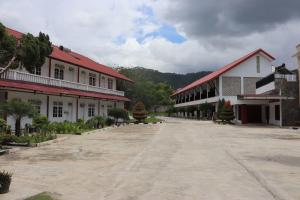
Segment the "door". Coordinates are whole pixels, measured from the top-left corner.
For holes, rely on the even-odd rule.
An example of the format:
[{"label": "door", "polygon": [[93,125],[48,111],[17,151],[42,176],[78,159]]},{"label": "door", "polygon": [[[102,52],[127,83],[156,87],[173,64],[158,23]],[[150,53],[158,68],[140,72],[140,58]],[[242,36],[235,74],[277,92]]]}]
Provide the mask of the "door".
[{"label": "door", "polygon": [[248,123],[262,123],[262,115],[261,117],[262,113],[262,107],[259,105],[247,105],[247,115]]}]

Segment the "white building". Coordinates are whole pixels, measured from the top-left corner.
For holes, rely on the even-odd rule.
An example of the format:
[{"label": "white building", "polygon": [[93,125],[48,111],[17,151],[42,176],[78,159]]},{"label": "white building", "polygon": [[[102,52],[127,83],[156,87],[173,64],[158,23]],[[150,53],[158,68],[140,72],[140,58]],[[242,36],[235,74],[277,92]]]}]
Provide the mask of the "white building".
[{"label": "white building", "polygon": [[[272,62],[275,58],[260,48],[244,56],[200,79],[178,90],[171,96],[175,102],[175,107],[180,108],[179,116],[184,117],[201,117],[202,114],[199,108],[201,104],[208,103],[213,105],[208,117],[212,118],[212,113],[217,111],[217,104],[220,99],[224,99],[230,102],[233,107],[236,119],[235,120],[236,123],[268,123],[278,125],[282,125],[281,109],[280,104],[281,100],[288,98],[283,96],[266,94],[264,88],[256,87],[256,82],[272,73]],[[192,107],[196,108],[193,114],[187,112],[187,108],[192,106]]]},{"label": "white building", "polygon": [[[65,120],[73,122],[80,118],[86,120],[97,115],[106,116],[108,109],[117,107],[124,108],[124,102],[129,100],[125,96],[123,91],[117,91],[117,80],[128,81],[132,82],[131,80],[108,67],[98,63],[84,56],[63,47],[53,46],[53,52],[46,60],[43,66],[34,70],[30,73],[23,69],[9,70],[0,76],[0,101],[4,102],[15,98],[30,102],[34,105],[41,114],[47,116],[50,121],[54,121],[61,122]],[[16,31],[11,29],[7,29],[8,33],[19,39],[22,37],[22,33]],[[14,121],[11,116],[7,116],[7,122],[14,130]],[[23,128],[26,123],[31,123],[31,119],[25,119],[21,123]]]}]

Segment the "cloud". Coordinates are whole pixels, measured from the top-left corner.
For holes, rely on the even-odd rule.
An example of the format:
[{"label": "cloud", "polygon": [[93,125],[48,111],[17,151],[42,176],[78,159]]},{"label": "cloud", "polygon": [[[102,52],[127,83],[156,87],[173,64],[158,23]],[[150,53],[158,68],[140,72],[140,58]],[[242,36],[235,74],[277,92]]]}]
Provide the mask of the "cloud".
[{"label": "cloud", "polygon": [[274,28],[291,20],[300,18],[300,11],[299,13],[300,4],[300,0],[288,0],[284,1],[280,0],[226,0],[222,1],[216,0],[187,0],[183,1],[179,0],[166,0],[162,7],[159,1],[154,1],[152,5],[155,6],[160,17],[170,22],[186,32],[190,36],[199,37],[206,36],[204,37],[219,36],[234,37],[242,35],[247,35],[256,32],[263,32]]},{"label": "cloud", "polygon": [[55,0],[51,1],[41,0],[11,0],[9,1],[0,1],[0,21],[12,28],[25,32],[31,32],[35,34],[41,31],[49,34],[53,43],[65,46],[92,58],[101,63],[113,66],[142,66],[166,72],[177,72],[184,73],[205,70],[214,70],[251,51],[258,48],[263,48],[275,56],[278,64],[285,62],[290,66],[295,67],[296,63],[291,56],[294,52],[296,44],[300,41],[299,35],[300,29],[300,24],[298,8],[300,7],[298,1],[292,0],[250,0],[228,0],[224,1],[214,0],[166,0],[162,1],[152,0],[88,0],[84,1],[76,0]]}]

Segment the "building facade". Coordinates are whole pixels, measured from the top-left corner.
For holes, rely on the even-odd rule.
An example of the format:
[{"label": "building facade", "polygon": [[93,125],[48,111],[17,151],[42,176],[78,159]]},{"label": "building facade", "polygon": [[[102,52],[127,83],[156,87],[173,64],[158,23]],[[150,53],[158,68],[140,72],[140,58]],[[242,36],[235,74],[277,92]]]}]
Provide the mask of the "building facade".
[{"label": "building facade", "polygon": [[[110,68],[94,61],[84,56],[62,46],[53,46],[53,51],[50,56],[46,58],[44,65],[29,72],[20,67],[13,70],[9,69],[0,75],[0,102],[2,102],[14,99],[18,99],[32,103],[38,112],[43,115],[47,116],[50,121],[61,122],[66,120],[74,122],[79,119],[87,120],[97,115],[106,116],[109,109],[114,108],[124,108],[124,102],[129,101],[125,96],[124,91],[117,91],[117,81],[132,81],[126,77]],[[22,38],[22,33],[16,31],[8,28],[7,32],[18,39]],[[8,124],[14,129],[14,119],[10,116],[6,116]],[[25,118],[21,123],[23,128],[27,123],[31,123],[31,119]]]},{"label": "building facade", "polygon": [[[176,116],[202,118],[204,113],[201,112],[201,105],[206,104],[212,105],[210,112],[206,113],[204,117],[211,118],[217,110],[219,100],[223,99],[231,102],[235,116],[235,122],[240,124],[253,123],[267,123],[277,125],[283,125],[282,114],[282,110],[280,106],[277,105],[284,99],[290,98],[281,94],[268,94],[268,91],[264,91],[261,87],[257,88],[257,82],[273,73],[272,61],[276,59],[261,48],[242,57],[223,67],[175,92],[171,97],[175,102],[175,106],[180,111]],[[191,106],[197,109],[191,113],[187,111]],[[279,111],[280,117],[278,117],[278,112]]]}]

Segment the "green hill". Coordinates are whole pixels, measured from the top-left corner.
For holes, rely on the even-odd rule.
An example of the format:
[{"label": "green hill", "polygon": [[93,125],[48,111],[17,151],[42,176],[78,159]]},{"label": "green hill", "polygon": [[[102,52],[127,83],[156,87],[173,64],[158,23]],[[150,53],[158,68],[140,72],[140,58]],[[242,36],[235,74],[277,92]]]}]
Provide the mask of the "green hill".
[{"label": "green hill", "polygon": [[181,88],[186,85],[212,72],[207,71],[202,71],[194,73],[181,74],[173,73],[166,73],[160,72],[156,70],[140,67],[128,68],[120,67],[116,69],[122,74],[126,76],[136,82],[150,81],[154,83],[165,83],[171,86],[171,88],[176,89]]}]

